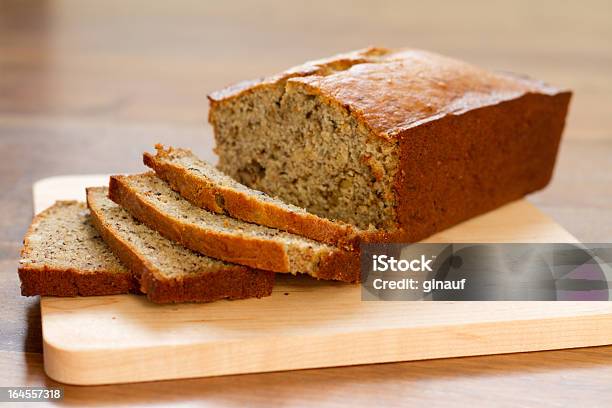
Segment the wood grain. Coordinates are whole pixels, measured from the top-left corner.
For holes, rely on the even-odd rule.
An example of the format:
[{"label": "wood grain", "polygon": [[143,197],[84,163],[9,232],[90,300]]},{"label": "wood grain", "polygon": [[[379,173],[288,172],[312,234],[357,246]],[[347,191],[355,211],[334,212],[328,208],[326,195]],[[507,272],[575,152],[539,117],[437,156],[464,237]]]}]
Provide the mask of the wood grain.
[{"label": "wood grain", "polygon": [[[32,215],[31,186],[35,180],[60,174],[129,172],[142,170],[138,155],[157,141],[192,147],[201,155],[212,159],[210,130],[205,125],[207,92],[235,81],[264,75],[311,58],[372,44],[428,48],[489,67],[527,73],[575,91],[554,182],[544,191],[528,198],[584,242],[610,242],[612,238],[612,93],[612,4],[607,1],[571,2],[518,0],[511,2],[376,2],[364,1],[308,2],[303,5],[262,1],[250,3],[180,1],[153,3],[141,1],[35,1],[5,0],[0,2],[0,251],[0,296],[3,300],[0,324],[0,381],[4,384],[54,384],[42,372],[40,321],[38,299],[21,299],[16,271],[20,242]],[[458,406],[563,406],[568,405],[611,406],[612,346],[587,349],[441,360],[117,386],[93,387],[66,387],[66,402],[73,405],[239,405],[302,405],[335,406],[365,404],[446,406],[449,400]]]},{"label": "wood grain", "polygon": [[240,302],[217,302],[206,305],[181,305],[173,307],[152,307],[144,298],[130,295],[64,299],[44,298],[41,305],[44,340],[45,370],[50,377],[63,383],[89,385],[225,375],[453,357],[520,352],[603,345],[612,343],[612,306],[606,302],[499,302],[474,303],[364,302],[360,300],[360,287],[324,284],[305,278],[288,279],[281,276],[274,292],[270,298]]}]

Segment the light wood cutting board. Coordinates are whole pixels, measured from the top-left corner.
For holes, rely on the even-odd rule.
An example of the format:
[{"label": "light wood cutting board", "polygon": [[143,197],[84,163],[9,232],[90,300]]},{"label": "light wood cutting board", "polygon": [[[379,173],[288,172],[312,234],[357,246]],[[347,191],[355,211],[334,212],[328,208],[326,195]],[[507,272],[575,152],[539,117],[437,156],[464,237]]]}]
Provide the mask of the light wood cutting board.
[{"label": "light wood cutting board", "polygon": [[[530,351],[612,344],[612,302],[361,302],[360,286],[318,281],[305,277],[292,277],[279,274],[273,295],[269,298],[218,302],[207,304],[153,305],[140,296],[126,295],[80,298],[42,298],[41,303],[45,370],[50,377],[61,382],[73,384],[106,384],[360,364]],[[577,242],[574,237],[523,199],[429,238],[430,242]],[[55,199],[84,199],[84,186],[107,184],[107,176],[68,176],[42,180],[34,185],[34,204],[37,212],[52,204]]]}]

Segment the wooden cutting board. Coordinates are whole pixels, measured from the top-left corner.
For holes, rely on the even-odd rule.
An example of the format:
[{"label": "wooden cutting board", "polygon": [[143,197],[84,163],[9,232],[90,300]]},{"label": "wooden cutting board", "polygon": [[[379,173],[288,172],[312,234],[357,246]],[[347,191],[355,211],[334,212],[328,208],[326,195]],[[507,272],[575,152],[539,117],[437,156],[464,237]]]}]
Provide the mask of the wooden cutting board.
[{"label": "wooden cutting board", "polygon": [[[82,298],[42,298],[41,303],[45,370],[50,377],[61,382],[73,384],[105,384],[349,365],[542,350],[612,344],[612,302],[361,302],[360,285],[350,285],[279,274],[273,295],[269,298],[218,302],[207,304],[157,305],[149,303],[143,296],[125,295]],[[577,242],[574,237],[526,201],[521,200],[430,237],[430,242]],[[34,204],[37,212],[52,204],[55,199],[84,199],[84,186],[106,184],[107,176],[68,176],[42,180],[34,185]]]}]

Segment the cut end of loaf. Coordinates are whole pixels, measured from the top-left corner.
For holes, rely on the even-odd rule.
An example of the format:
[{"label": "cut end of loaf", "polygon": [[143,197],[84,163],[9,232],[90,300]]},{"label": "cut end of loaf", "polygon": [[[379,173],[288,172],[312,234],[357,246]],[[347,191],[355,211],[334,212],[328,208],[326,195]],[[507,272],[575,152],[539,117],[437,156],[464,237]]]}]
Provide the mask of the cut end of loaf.
[{"label": "cut end of loaf", "polygon": [[398,158],[395,142],[372,137],[367,129],[341,107],[327,104],[320,96],[310,94],[300,87],[286,88],[280,83],[220,104],[211,114],[211,123],[215,126],[216,150],[220,157],[219,168],[241,183],[251,188],[271,194],[320,216],[350,223],[364,230],[375,228],[389,230],[395,228],[395,203],[392,189]]}]

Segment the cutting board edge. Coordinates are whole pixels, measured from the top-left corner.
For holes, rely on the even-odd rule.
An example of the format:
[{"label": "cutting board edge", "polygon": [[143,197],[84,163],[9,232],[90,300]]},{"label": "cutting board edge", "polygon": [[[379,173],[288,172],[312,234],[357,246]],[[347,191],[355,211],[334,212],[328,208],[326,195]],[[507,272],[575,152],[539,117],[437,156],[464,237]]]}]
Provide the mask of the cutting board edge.
[{"label": "cutting board edge", "polygon": [[[604,333],[612,330],[612,312],[605,313],[566,317],[518,320],[506,323],[500,331],[499,322],[476,323],[465,325],[460,329],[452,325],[420,328],[379,330],[342,333],[322,337],[326,340],[321,343],[321,336],[297,336],[290,338],[285,337],[275,352],[282,355],[263,361],[263,357],[274,339],[261,337],[255,343],[245,340],[232,342],[242,350],[241,354],[219,354],[218,343],[192,345],[164,346],[118,351],[114,357],[104,357],[104,364],[112,366],[129,361],[139,361],[139,374],[130,373],[124,374],[100,365],[100,350],[75,351],[58,348],[44,339],[43,350],[45,371],[49,377],[61,383],[77,385],[99,385],[221,376],[358,365],[514,353],[601,346],[612,344],[612,338],[606,337]],[[368,351],[368,359],[345,353],[348,346],[356,353]],[[305,344],[316,344],[313,348],[296,352],[295,347]],[[410,343],[411,350],[389,348]],[[344,353],[333,353],[329,351],[340,346]],[[290,354],[295,360],[282,359]],[[207,361],[207,364],[193,364],[198,361]],[[229,360],[234,360],[233,364],[227,364]],[[308,358],[295,359],[304,355]],[[154,359],[149,353],[156,353]],[[240,368],[233,368],[237,364]]]}]

